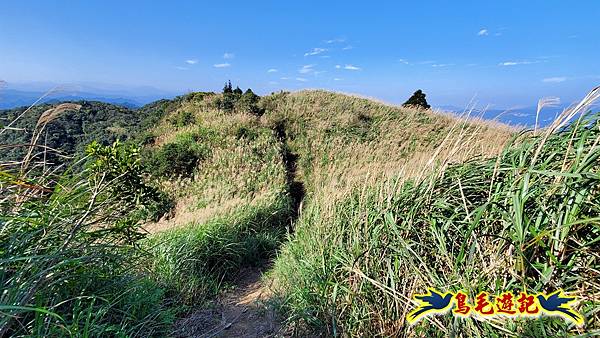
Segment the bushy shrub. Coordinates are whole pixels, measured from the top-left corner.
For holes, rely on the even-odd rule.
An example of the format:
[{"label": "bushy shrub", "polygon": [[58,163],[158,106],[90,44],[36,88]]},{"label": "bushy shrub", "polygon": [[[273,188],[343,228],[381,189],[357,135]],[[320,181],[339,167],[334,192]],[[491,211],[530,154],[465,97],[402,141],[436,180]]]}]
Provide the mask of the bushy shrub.
[{"label": "bushy shrub", "polygon": [[255,115],[260,116],[263,114],[263,110],[257,105],[260,99],[260,96],[256,95],[251,89],[247,89],[247,90],[239,99],[235,104],[236,111],[241,112],[246,112]]},{"label": "bushy shrub", "polygon": [[403,105],[403,106],[419,108],[424,109],[429,109],[430,107],[426,100],[426,94],[421,91],[420,89],[413,93],[413,94]]},{"label": "bushy shrub", "polygon": [[78,166],[53,180],[61,182],[52,189],[44,188],[41,183],[48,181],[48,177],[29,177],[15,180],[11,173],[1,172],[0,184],[3,188],[0,206],[0,287],[3,291],[0,295],[0,336],[54,337],[77,336],[88,337],[111,336],[164,336],[173,320],[173,312],[165,306],[165,291],[154,282],[136,272],[146,253],[138,249],[136,242],[142,235],[135,220],[147,213],[146,206],[155,202],[152,197],[156,191],[143,183],[137,148],[118,143],[106,147],[94,142],[87,148],[88,160],[83,171]]},{"label": "bushy shrub", "polygon": [[201,144],[196,143],[193,139],[179,139],[172,143],[168,143],[156,150],[151,150],[145,155],[144,165],[150,173],[158,177],[164,177],[173,178],[178,176],[183,177],[191,176],[198,164],[208,153],[208,149]]},{"label": "bushy shrub", "polygon": [[238,86],[233,90],[230,80],[225,86],[221,97],[217,98],[215,101],[217,108],[229,113],[234,112],[247,112],[258,116],[262,115],[263,109],[258,104],[260,97],[254,93],[251,89],[247,89],[244,93]]},{"label": "bushy shrub", "polygon": [[181,111],[169,118],[169,122],[174,126],[180,128],[196,123],[196,119],[194,115],[194,114],[189,111],[185,110],[187,111]]},{"label": "bushy shrub", "polygon": [[129,218],[120,219],[118,223],[124,232],[137,230],[138,221],[150,219],[156,220],[169,211],[172,207],[172,201],[162,192],[146,183],[143,177],[144,169],[140,159],[140,150],[137,146],[117,141],[109,146],[103,146],[96,142],[92,142],[86,149],[86,153],[89,157],[87,169],[92,177],[100,177],[111,182],[108,191],[127,205],[131,205],[136,212],[132,213]]}]

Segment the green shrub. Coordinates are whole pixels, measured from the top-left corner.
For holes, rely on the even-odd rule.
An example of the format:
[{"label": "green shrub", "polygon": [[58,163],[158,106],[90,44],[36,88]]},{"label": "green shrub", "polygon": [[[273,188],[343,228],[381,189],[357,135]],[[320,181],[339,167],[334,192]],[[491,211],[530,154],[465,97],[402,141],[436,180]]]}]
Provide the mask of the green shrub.
[{"label": "green shrub", "polygon": [[87,167],[90,174],[112,182],[107,191],[130,205],[135,212],[131,214],[131,218],[123,218],[117,222],[117,228],[124,230],[136,229],[138,221],[149,220],[157,220],[172,208],[172,201],[162,192],[146,183],[143,177],[144,169],[140,159],[140,150],[136,145],[124,144],[117,141],[110,146],[103,146],[96,142],[92,142],[85,150],[88,157]]},{"label": "green shrub", "polygon": [[0,172],[0,184],[3,188],[0,208],[0,287],[3,291],[0,295],[0,336],[27,336],[50,337],[73,336],[93,337],[106,336],[130,337],[165,336],[173,320],[173,310],[167,308],[164,289],[140,273],[145,254],[136,244],[142,236],[137,220],[148,213],[148,203],[153,203],[154,189],[144,185],[141,175],[138,154],[135,147],[126,146],[118,142],[107,148],[95,142],[88,147],[88,160],[83,171],[77,167],[55,180],[59,182],[52,190],[42,186],[50,177],[16,177],[14,173],[4,171]]},{"label": "green shrub", "polygon": [[[172,143],[168,143],[157,149],[151,149],[146,152],[144,163],[147,171],[158,177],[164,177],[173,178],[178,176],[187,177],[193,175],[195,169],[198,165],[209,153],[209,149],[207,145],[203,144],[201,140],[204,130],[200,129],[198,133],[188,133],[181,135]],[[210,136],[210,132],[203,135]]]},{"label": "green shrub", "polygon": [[196,119],[193,113],[187,110],[183,111],[179,111],[176,115],[169,118],[169,122],[174,126],[178,128],[181,128],[196,123]]},{"label": "green shrub", "polygon": [[241,112],[246,112],[254,115],[261,116],[264,112],[258,105],[259,99],[260,101],[260,96],[256,95],[251,89],[248,89],[239,99],[235,104],[236,111]]},{"label": "green shrub", "polygon": [[429,109],[430,107],[426,100],[426,94],[421,91],[420,89],[413,93],[413,95],[402,105],[405,106],[419,108],[425,109]]}]

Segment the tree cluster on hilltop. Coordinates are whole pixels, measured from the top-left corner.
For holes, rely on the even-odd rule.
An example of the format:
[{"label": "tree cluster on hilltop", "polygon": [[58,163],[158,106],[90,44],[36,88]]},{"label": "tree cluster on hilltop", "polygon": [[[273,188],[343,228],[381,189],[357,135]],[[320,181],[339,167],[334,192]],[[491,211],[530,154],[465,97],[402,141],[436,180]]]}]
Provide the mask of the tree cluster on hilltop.
[{"label": "tree cluster on hilltop", "polygon": [[264,112],[259,106],[258,104],[260,96],[256,95],[249,87],[244,93],[238,85],[234,90],[231,81],[228,81],[223,88],[222,95],[217,101],[217,107],[226,112],[247,112],[260,117]]}]

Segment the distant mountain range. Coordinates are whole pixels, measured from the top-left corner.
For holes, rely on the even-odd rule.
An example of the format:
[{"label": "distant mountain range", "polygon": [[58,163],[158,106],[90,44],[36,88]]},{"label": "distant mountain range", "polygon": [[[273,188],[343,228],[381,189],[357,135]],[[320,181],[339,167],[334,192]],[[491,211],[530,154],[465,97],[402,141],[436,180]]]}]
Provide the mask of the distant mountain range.
[{"label": "distant mountain range", "polygon": [[171,98],[179,94],[176,93],[164,91],[153,88],[116,88],[108,89],[99,85],[83,85],[79,84],[75,85],[57,86],[53,84],[29,84],[25,85],[5,84],[0,83],[0,109],[9,109],[22,106],[29,106],[39,100],[39,103],[50,103],[66,101],[77,101],[81,100],[92,101],[97,101],[119,105],[131,108],[137,108],[160,99]]},{"label": "distant mountain range", "polygon": [[[535,125],[537,106],[528,106],[530,107],[525,107],[506,109],[489,109],[485,110],[479,109],[473,109],[470,113],[470,117],[481,117],[487,120],[497,120],[503,123],[528,127],[532,127]],[[542,109],[538,118],[538,125],[542,127],[549,125],[561,112],[569,106],[565,104],[551,107],[546,107]],[[461,108],[454,106],[437,106],[438,109],[458,115],[465,115],[469,114],[469,109]]]},{"label": "distant mountain range", "polygon": [[66,101],[77,101],[81,100],[92,101],[97,101],[119,105],[131,108],[137,108],[147,103],[148,103],[129,98],[105,96],[92,93],[79,92],[59,95],[50,95],[43,97],[45,93],[41,92],[32,92],[13,90],[4,90],[0,92],[0,109],[9,109],[22,106],[29,106],[41,98],[40,103],[52,103]]},{"label": "distant mountain range", "polygon": [[[67,101],[96,101],[118,105],[132,109],[137,108],[149,103],[162,99],[170,99],[183,93],[169,92],[149,87],[134,88],[93,84],[81,84],[61,86],[53,91],[48,88],[58,87],[54,84],[48,83],[40,83],[21,85],[4,83],[0,82],[0,109],[9,109],[24,106],[28,106],[40,99],[39,103],[53,103]],[[532,106],[518,108],[502,109],[475,109],[469,114],[473,117],[481,117],[488,120],[496,119],[501,122],[512,125],[531,127],[535,124],[537,107]],[[542,127],[549,125],[569,104],[562,104],[554,107],[546,107],[541,112],[537,124]],[[466,110],[456,106],[442,105],[435,108],[458,115],[464,115]]]}]

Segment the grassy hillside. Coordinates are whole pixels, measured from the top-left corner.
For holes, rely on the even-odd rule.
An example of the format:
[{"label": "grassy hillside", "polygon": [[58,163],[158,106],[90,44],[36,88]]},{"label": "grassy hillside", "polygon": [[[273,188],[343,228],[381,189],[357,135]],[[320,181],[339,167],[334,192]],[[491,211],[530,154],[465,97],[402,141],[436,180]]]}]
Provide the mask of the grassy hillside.
[{"label": "grassy hillside", "polygon": [[[163,336],[171,332],[173,320],[190,310],[205,307],[233,280],[242,267],[274,264],[268,278],[275,284],[274,298],[292,331],[302,336],[309,334],[355,336],[444,336],[446,332],[468,336],[502,336],[509,335],[557,336],[599,329],[598,318],[599,180],[598,117],[565,116],[562,123],[544,131],[522,132],[500,124],[387,105],[362,98],[322,91],[280,92],[261,98],[232,91],[224,94],[192,93],[173,100],[162,100],[135,111],[111,107],[97,109],[83,104],[79,111],[65,111],[43,128],[69,136],[67,150],[58,138],[53,145],[66,153],[82,151],[93,138],[108,144],[121,135],[128,143],[89,147],[75,169],[54,178],[51,186],[46,176],[30,177],[19,166],[4,165],[0,172],[2,227],[3,289],[2,308],[17,317],[0,322],[2,334],[95,335],[102,331],[122,336]],[[524,288],[533,292],[563,288],[583,299],[578,308],[587,318],[586,328],[574,328],[557,319],[507,320],[454,319],[443,315],[409,327],[404,317],[414,306],[409,297],[430,286],[449,291],[467,290],[472,298],[479,291],[497,292]],[[2,142],[27,143],[38,129],[44,106],[22,115],[28,133]],[[145,290],[136,297],[124,297],[121,290]],[[4,154],[3,164],[24,154]],[[35,158],[44,164],[45,151]],[[98,264],[99,269],[83,268],[89,264]],[[63,217],[50,217],[60,209]],[[42,266],[36,257],[46,257]]]},{"label": "grassy hillside", "polygon": [[[567,116],[543,133],[522,132],[509,142],[509,129],[480,123],[463,125],[455,120],[431,114],[387,107],[369,101],[313,91],[284,97],[276,109],[279,118],[289,121],[297,136],[295,143],[312,160],[302,162],[310,183],[311,197],[306,201],[294,233],[276,261],[273,276],[279,284],[283,306],[298,329],[348,336],[446,336],[561,336],[598,330],[599,260],[599,150],[598,115],[579,120],[583,115]],[[553,291],[560,288],[576,293],[582,300],[579,309],[587,319],[586,328],[576,328],[560,319],[510,320],[457,320],[448,315],[409,326],[404,317],[414,306],[410,299],[413,294],[424,292],[428,286],[448,291],[467,290],[471,299],[481,291],[500,293],[505,290]],[[570,118],[576,123],[565,130]],[[361,137],[349,137],[359,129]]]},{"label": "grassy hillside", "polygon": [[262,125],[259,118],[244,111],[227,113],[215,107],[215,102],[220,97],[211,95],[190,95],[157,126],[149,131],[154,137],[154,143],[148,147],[148,167],[160,169],[164,159],[168,166],[177,166],[173,159],[182,157],[175,155],[166,160],[163,156],[167,149],[174,149],[175,153],[194,149],[190,156],[196,158],[193,170],[172,176],[173,168],[157,173],[163,188],[176,200],[176,206],[171,216],[158,222],[148,224],[144,227],[152,233],[146,244],[153,256],[150,265],[159,278],[179,290],[185,302],[189,304],[203,300],[205,296],[217,294],[221,284],[228,281],[243,265],[256,265],[273,256],[291,223],[293,208],[285,160],[285,144],[278,137],[276,132]]},{"label": "grassy hillside", "polygon": [[[109,144],[118,139],[125,140],[149,127],[162,117],[165,113],[160,101],[136,110],[101,102],[78,101],[72,103],[81,107],[74,109],[68,109],[61,112],[48,124],[39,140],[41,144],[56,150],[51,155],[61,154],[67,156],[82,153],[86,145],[95,140],[103,144]],[[0,134],[0,143],[6,145],[26,144],[31,140],[39,119],[43,113],[55,107],[56,104],[43,104],[38,106],[17,108],[9,110],[0,110],[0,125],[11,127]],[[26,149],[22,147],[8,147],[0,150],[0,158],[7,160],[17,160],[23,157]],[[58,163],[64,163],[60,157],[53,159]],[[11,124],[12,120],[17,122]]]}]

